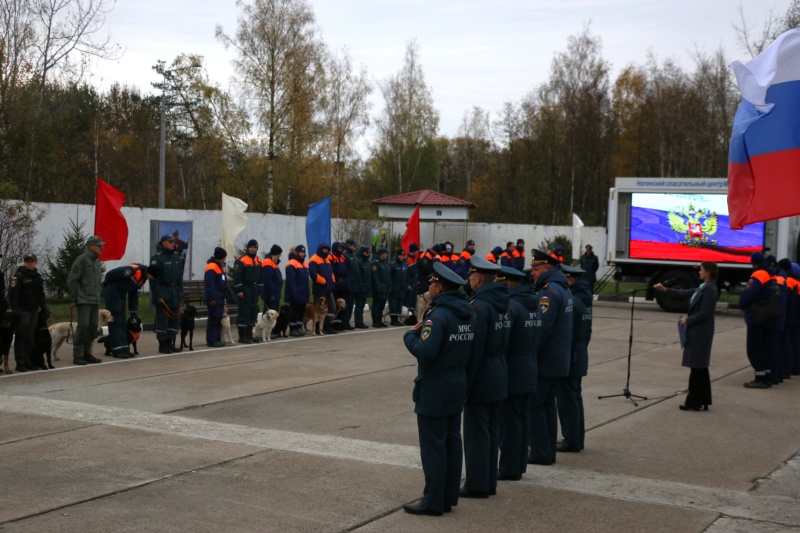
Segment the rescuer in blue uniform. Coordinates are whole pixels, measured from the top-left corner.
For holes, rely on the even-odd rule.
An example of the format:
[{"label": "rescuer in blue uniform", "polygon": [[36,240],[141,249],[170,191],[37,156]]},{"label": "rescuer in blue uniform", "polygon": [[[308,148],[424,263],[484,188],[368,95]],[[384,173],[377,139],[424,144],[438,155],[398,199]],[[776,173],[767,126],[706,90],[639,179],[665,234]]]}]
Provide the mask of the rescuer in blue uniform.
[{"label": "rescuer in blue uniform", "polygon": [[389,308],[392,326],[403,326],[400,320],[408,282],[408,268],[404,251],[401,247],[397,253],[394,262],[389,266],[390,276]]},{"label": "rescuer in blue uniform", "polygon": [[437,262],[441,262],[440,257],[443,249],[441,244],[434,244],[431,248],[425,251],[420,257],[418,264],[418,293],[423,294],[428,291],[428,280],[433,273],[433,265]]},{"label": "rescuer in blue uniform", "polygon": [[237,298],[238,306],[237,325],[239,337],[238,343],[251,344],[260,342],[260,339],[254,339],[252,331],[256,323],[258,312],[258,300],[261,293],[262,281],[262,263],[257,254],[259,245],[255,239],[248,240],[246,253],[235,260],[233,274],[234,288]]},{"label": "rescuer in blue uniform", "polygon": [[568,278],[569,288],[572,295],[573,307],[572,351],[570,365],[569,376],[561,379],[556,392],[557,406],[563,440],[557,444],[556,451],[561,452],[580,452],[584,447],[585,425],[581,383],[588,370],[588,345],[591,339],[592,325],[592,306],[593,300],[591,286],[582,280],[584,270],[562,264],[561,269]]},{"label": "rescuer in blue uniform", "polygon": [[371,282],[371,293],[373,301],[371,309],[372,325],[375,328],[388,327],[383,321],[383,314],[389,294],[390,284],[390,278],[389,267],[387,259],[389,251],[385,247],[377,249],[378,259],[372,263]]},{"label": "rescuer in blue uniform", "polygon": [[550,465],[556,463],[557,423],[556,390],[559,380],[569,375],[572,343],[573,311],[572,299],[568,286],[568,281],[560,269],[558,259],[540,250],[532,249],[531,271],[534,282],[534,292],[539,300],[539,310],[542,323],[537,351],[537,361],[538,369],[537,388],[533,396],[531,411],[531,450],[527,464]]},{"label": "rescuer in blue uniform", "polygon": [[222,322],[227,292],[227,277],[225,269],[225,261],[228,254],[224,248],[216,247],[212,256],[207,262],[204,274],[204,290],[203,303],[208,307],[208,321],[206,331],[206,339],[209,347],[216,348],[226,346],[221,338],[222,328]]},{"label": "rescuer in blue uniform", "polygon": [[279,265],[281,261],[282,248],[276,244],[273,244],[269,253],[265,254],[262,263],[262,299],[264,303],[264,313],[271,309],[279,312],[281,297],[281,292],[283,288],[283,278]]},{"label": "rescuer in blue uniform", "polygon": [[128,310],[131,316],[138,314],[139,292],[147,281],[156,277],[161,273],[158,266],[135,263],[131,264],[115,268],[106,273],[103,284],[103,297],[106,308],[112,313],[114,320],[108,323],[111,352],[112,357],[126,359],[131,356],[127,336],[125,312],[126,308],[126,296]]},{"label": "rescuer in blue uniform", "polygon": [[371,271],[370,248],[367,246],[360,246],[358,254],[358,283],[356,293],[354,308],[354,318],[355,328],[362,329],[368,328],[364,321],[363,314],[365,306],[371,290]]},{"label": "rescuer in blue uniform", "polygon": [[771,360],[775,343],[774,322],[772,321],[761,324],[757,324],[753,318],[750,307],[754,303],[769,299],[771,295],[779,293],[779,288],[768,271],[764,254],[760,252],[756,252],[751,255],[751,263],[753,270],[744,292],[740,295],[739,308],[743,311],[747,329],[747,338],[746,343],[748,359],[755,372],[755,379],[744,384],[744,387],[763,389],[770,388],[772,384],[770,368]]},{"label": "rescuer in blue uniform", "polygon": [[473,257],[470,262],[469,283],[473,290],[470,301],[476,314],[476,331],[467,368],[469,386],[464,418],[464,438],[466,473],[465,483],[460,492],[461,496],[471,498],[485,498],[496,492],[499,439],[498,409],[501,401],[507,398],[508,382],[506,355],[510,330],[508,315],[508,288],[506,284],[495,279],[500,267],[479,257]]},{"label": "rescuer in blue uniform", "polygon": [[510,267],[502,267],[497,277],[498,281],[505,281],[509,288],[509,320],[510,324],[508,348],[506,357],[508,369],[508,397],[501,402],[499,420],[500,434],[500,456],[497,480],[520,480],[522,474],[526,472],[530,433],[530,424],[529,411],[531,396],[535,391],[537,382],[536,348],[541,321],[539,317],[538,301],[525,283],[526,274]]},{"label": "rescuer in blue uniform", "polygon": [[[347,273],[346,258],[344,252],[344,244],[338,241],[333,243],[328,259],[333,273],[334,285],[333,295],[334,301],[334,310],[336,300],[341,299],[345,302],[345,308],[347,304]],[[337,331],[344,331],[341,315],[337,318],[335,310],[334,315],[329,327]]]},{"label": "rescuer in blue uniform", "polygon": [[451,510],[458,502],[462,462],[461,415],[467,390],[466,367],[475,330],[475,317],[472,309],[459,289],[465,281],[441,263],[433,265],[434,272],[429,280],[429,289],[433,301],[422,321],[404,334],[404,342],[408,350],[418,361],[417,376],[414,381],[413,399],[417,416],[421,458],[425,480],[425,486],[422,499],[416,503],[403,505],[404,510],[411,514],[439,516]]},{"label": "rescuer in blue uniform", "polygon": [[157,253],[151,257],[151,264],[159,267],[161,275],[150,282],[151,296],[151,302],[155,302],[156,312],[155,326],[157,339],[159,344],[159,353],[169,354],[182,351],[175,347],[175,340],[180,328],[181,303],[183,298],[183,271],[181,265],[180,254],[176,251],[173,236],[165,233],[156,247]]}]

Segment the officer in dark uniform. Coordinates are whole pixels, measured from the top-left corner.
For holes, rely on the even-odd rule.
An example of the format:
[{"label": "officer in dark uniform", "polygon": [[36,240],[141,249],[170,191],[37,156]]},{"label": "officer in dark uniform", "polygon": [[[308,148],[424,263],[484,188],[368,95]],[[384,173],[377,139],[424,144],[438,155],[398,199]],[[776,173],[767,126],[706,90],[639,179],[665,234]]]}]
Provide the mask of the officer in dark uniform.
[{"label": "officer in dark uniform", "polygon": [[774,322],[768,322],[758,325],[753,318],[750,307],[754,303],[769,299],[772,294],[779,294],[780,290],[768,270],[764,253],[756,252],[751,255],[752,272],[746,288],[740,296],[738,306],[743,311],[747,329],[747,338],[746,343],[748,359],[755,372],[755,379],[744,384],[744,387],[764,389],[772,387],[772,382],[770,368],[774,345]]},{"label": "officer in dark uniform", "polygon": [[418,260],[417,256],[419,252],[419,246],[415,243],[409,244],[409,250],[407,260],[408,267],[407,276],[407,288],[405,300],[405,304],[412,314],[415,312],[417,303],[418,289]]},{"label": "officer in dark uniform", "polygon": [[581,382],[588,370],[588,345],[591,339],[592,325],[592,308],[593,298],[590,285],[582,280],[584,270],[562,264],[561,269],[567,276],[573,304],[572,352],[568,377],[560,379],[556,392],[558,413],[563,440],[557,444],[556,451],[561,452],[580,452],[584,447],[585,424]]},{"label": "officer in dark uniform", "polygon": [[180,349],[175,347],[175,340],[180,327],[180,319],[181,303],[183,296],[183,283],[180,256],[174,249],[173,237],[165,233],[156,247],[157,253],[151,257],[151,265],[156,265],[161,272],[161,276],[150,281],[151,301],[155,302],[156,314],[155,326],[157,339],[159,343],[159,353],[167,354],[180,352]]},{"label": "officer in dark uniform", "polygon": [[9,303],[14,319],[14,352],[17,372],[25,372],[29,370],[36,370],[39,368],[33,366],[30,356],[34,343],[39,314],[43,314],[46,319],[51,315],[46,301],[43,278],[37,269],[37,256],[32,253],[26,253],[23,258],[23,263],[12,277],[9,284],[8,297]]},{"label": "officer in dark uniform", "polygon": [[[336,300],[341,299],[345,301],[345,307],[346,309],[347,289],[347,274],[346,259],[344,253],[344,244],[340,242],[334,242],[331,248],[331,253],[327,256],[333,273],[334,285],[333,291],[334,305]],[[341,314],[337,318],[335,310],[333,319],[330,324],[331,328],[336,331],[344,331]]]},{"label": "officer in dark uniform", "polygon": [[237,324],[239,338],[238,342],[244,344],[252,344],[261,341],[254,339],[252,332],[258,316],[258,299],[261,292],[262,280],[262,263],[257,254],[259,245],[255,239],[250,239],[247,244],[247,253],[235,259],[233,275],[234,288],[237,298],[238,309]]},{"label": "officer in dark uniform", "polygon": [[372,265],[370,259],[370,247],[366,246],[360,246],[358,256],[358,281],[354,309],[354,316],[355,328],[364,329],[368,328],[364,321],[363,314],[365,306],[371,290],[371,271]]},{"label": "officer in dark uniform", "polygon": [[422,321],[404,334],[404,342],[408,350],[418,360],[418,371],[414,386],[413,397],[417,416],[421,458],[425,479],[425,486],[422,499],[417,503],[403,505],[404,511],[413,514],[440,516],[444,512],[449,512],[458,502],[462,463],[461,416],[467,389],[466,367],[475,330],[475,317],[472,309],[459,289],[465,282],[441,263],[433,265],[434,272],[429,281],[429,288],[433,301]]},{"label": "officer in dark uniform", "polygon": [[406,262],[405,253],[401,247],[397,252],[395,260],[389,267],[390,273],[390,280],[389,307],[392,326],[402,326],[400,319],[402,312],[403,303],[406,296],[406,292],[408,280],[408,266]]},{"label": "officer in dark uniform", "polygon": [[225,346],[221,338],[222,328],[222,321],[227,293],[227,277],[225,269],[225,261],[228,254],[224,248],[216,247],[212,256],[207,262],[204,275],[204,291],[203,302],[208,308],[208,321],[206,333],[208,347],[217,348]]},{"label": "officer in dark uniform", "polygon": [[344,262],[346,278],[345,293],[345,307],[341,316],[341,327],[345,330],[351,330],[355,329],[350,323],[358,290],[360,269],[356,243],[354,239],[349,238],[345,241],[346,247],[344,254]]},{"label": "officer in dark uniform", "polygon": [[499,419],[500,435],[500,456],[497,480],[520,480],[522,474],[526,472],[530,433],[530,423],[529,410],[531,398],[536,389],[537,379],[536,349],[541,321],[539,317],[538,301],[525,283],[526,274],[510,267],[502,267],[497,276],[497,281],[505,281],[509,288],[509,319],[510,325],[508,349],[506,358],[508,369],[508,397],[501,402]]},{"label": "officer in dark uniform", "polygon": [[544,252],[533,248],[531,270],[534,281],[534,291],[539,300],[539,309],[542,323],[537,351],[538,376],[537,387],[533,397],[531,411],[531,452],[528,458],[528,464],[551,465],[556,462],[557,424],[556,390],[559,380],[569,375],[572,342],[573,306],[567,279],[559,268],[559,260]]},{"label": "officer in dark uniform", "polygon": [[371,310],[372,324],[374,328],[389,327],[383,321],[383,314],[389,294],[390,284],[390,278],[389,267],[387,259],[389,251],[385,248],[377,249],[378,259],[372,263],[371,282],[372,305]]},{"label": "officer in dark uniform", "polygon": [[135,263],[110,270],[106,273],[103,283],[103,297],[105,306],[112,313],[114,320],[108,323],[109,337],[112,357],[126,359],[132,356],[129,348],[125,315],[127,298],[127,306],[131,316],[138,315],[139,292],[147,281],[159,276],[160,272],[158,266]]},{"label": "officer in dark uniform", "polygon": [[476,314],[476,331],[467,368],[469,386],[464,418],[464,434],[466,481],[460,492],[461,497],[484,498],[496,493],[499,441],[499,427],[498,412],[501,401],[506,400],[508,389],[508,375],[506,359],[510,330],[508,314],[508,286],[494,278],[501,267],[474,255],[470,262],[469,283],[473,290],[470,301]]}]

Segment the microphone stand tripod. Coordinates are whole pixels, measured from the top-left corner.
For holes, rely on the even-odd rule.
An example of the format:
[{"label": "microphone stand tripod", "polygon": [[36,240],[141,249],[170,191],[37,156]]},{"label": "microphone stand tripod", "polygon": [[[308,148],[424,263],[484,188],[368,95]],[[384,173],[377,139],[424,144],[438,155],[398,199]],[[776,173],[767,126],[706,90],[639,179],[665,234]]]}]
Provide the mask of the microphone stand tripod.
[{"label": "microphone stand tripod", "polygon": [[632,402],[634,406],[639,406],[635,399],[642,400],[648,400],[648,397],[632,394],[630,390],[631,363],[633,336],[634,305],[637,292],[641,292],[643,289],[637,289],[626,294],[631,294],[631,304],[630,327],[629,344],[627,360],[627,378],[625,386],[621,394],[617,394],[602,396],[598,396],[598,399],[602,399],[618,397],[623,397]]}]

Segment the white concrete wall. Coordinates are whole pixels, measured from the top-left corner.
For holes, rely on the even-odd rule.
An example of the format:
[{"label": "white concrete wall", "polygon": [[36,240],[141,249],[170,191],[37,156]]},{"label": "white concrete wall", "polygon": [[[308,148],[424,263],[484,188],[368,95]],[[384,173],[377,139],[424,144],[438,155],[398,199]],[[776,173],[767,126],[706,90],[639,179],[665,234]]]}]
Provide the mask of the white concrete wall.
[{"label": "white concrete wall", "polygon": [[[220,211],[183,210],[147,208],[122,208],[129,227],[129,237],[125,256],[119,261],[106,261],[107,269],[134,262],[149,262],[152,252],[150,237],[150,224],[152,220],[193,222],[191,269],[193,279],[202,279],[206,263],[220,239]],[[459,252],[467,239],[475,239],[477,252],[484,256],[495,246],[505,247],[506,241],[524,238],[527,250],[536,247],[545,239],[562,234],[572,238],[572,228],[568,226],[549,226],[475,223],[438,221],[421,223],[420,231],[423,249],[443,240],[452,240]],[[237,239],[236,248],[243,248],[249,239],[254,238],[260,242],[260,256],[269,250],[272,244],[278,244],[284,251],[282,266],[286,263],[289,247],[305,242],[305,217],[254,213],[248,213],[248,226]],[[44,266],[44,258],[49,256],[53,260],[71,220],[85,222],[84,231],[88,236],[94,233],[94,206],[69,204],[41,204],[35,204],[45,210],[45,217],[38,225],[38,234],[33,249],[39,255],[40,266]],[[592,244],[597,257],[605,257],[605,227],[588,227],[582,229],[582,245]],[[333,219],[332,224],[332,239],[343,239],[345,221]],[[405,220],[382,224],[395,235],[402,235],[405,230]],[[373,223],[363,222],[363,227],[371,227]]]}]

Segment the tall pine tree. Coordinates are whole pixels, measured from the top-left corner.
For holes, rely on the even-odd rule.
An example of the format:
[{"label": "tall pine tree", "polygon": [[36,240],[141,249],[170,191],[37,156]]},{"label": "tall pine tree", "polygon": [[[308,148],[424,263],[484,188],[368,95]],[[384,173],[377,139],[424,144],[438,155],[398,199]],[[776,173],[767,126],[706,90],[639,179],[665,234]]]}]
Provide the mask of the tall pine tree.
[{"label": "tall pine tree", "polygon": [[74,220],[69,220],[70,226],[64,230],[64,241],[57,251],[55,264],[47,257],[47,272],[43,274],[45,286],[48,292],[55,295],[59,300],[63,300],[67,292],[67,278],[73,264],[78,257],[86,251],[86,242],[88,237],[84,232],[85,221],[79,224]]}]

